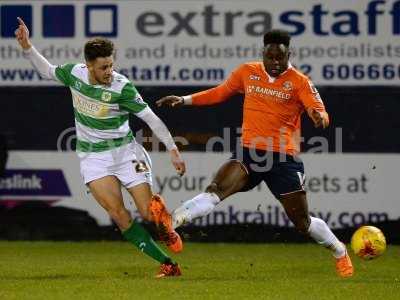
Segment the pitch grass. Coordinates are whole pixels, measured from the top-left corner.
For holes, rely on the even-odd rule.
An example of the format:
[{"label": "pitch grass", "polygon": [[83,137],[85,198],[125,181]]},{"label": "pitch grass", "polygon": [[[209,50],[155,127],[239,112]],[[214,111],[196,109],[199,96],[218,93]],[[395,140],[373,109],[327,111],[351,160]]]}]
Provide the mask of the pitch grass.
[{"label": "pitch grass", "polygon": [[83,243],[61,242],[0,242],[0,299],[168,299],[363,299],[400,299],[400,246],[390,246],[384,256],[376,260],[365,262],[353,257],[356,270],[355,277],[348,279],[338,278],[334,271],[333,261],[328,251],[316,245],[308,244],[186,244],[184,252],[176,257],[182,266],[183,276],[179,278],[169,278],[158,280],[153,278],[158,265],[125,242],[87,242]]}]

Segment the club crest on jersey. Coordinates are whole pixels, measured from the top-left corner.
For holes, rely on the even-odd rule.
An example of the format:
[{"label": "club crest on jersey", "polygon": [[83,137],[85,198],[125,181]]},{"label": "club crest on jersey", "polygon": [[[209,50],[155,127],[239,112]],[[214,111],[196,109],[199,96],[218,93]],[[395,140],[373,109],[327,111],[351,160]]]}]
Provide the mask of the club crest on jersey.
[{"label": "club crest on jersey", "polygon": [[109,102],[111,100],[112,96],[110,92],[104,91],[103,92],[101,98],[102,101]]},{"label": "club crest on jersey", "polygon": [[290,81],[285,81],[283,84],[283,89],[286,91],[291,91],[293,88],[293,83]]}]

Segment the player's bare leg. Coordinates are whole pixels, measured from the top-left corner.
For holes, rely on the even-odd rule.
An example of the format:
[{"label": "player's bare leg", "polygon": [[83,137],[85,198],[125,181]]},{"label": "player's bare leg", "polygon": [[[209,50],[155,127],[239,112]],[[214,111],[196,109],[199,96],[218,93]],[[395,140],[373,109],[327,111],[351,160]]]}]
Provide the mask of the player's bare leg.
[{"label": "player's bare leg", "polygon": [[211,183],[206,189],[206,191],[185,202],[173,212],[172,218],[174,229],[185,223],[191,222],[195,218],[209,214],[219,202],[231,195],[242,190],[249,180],[247,171],[243,164],[235,160],[230,160],[221,166]]},{"label": "player's bare leg", "polygon": [[121,185],[119,181],[116,177],[112,176],[105,176],[105,177],[89,182],[88,186],[92,194],[95,199],[107,212],[113,221],[114,221],[121,231],[128,229],[131,224],[132,220],[129,211],[125,207],[123,203],[123,198],[121,190]]},{"label": "player's bare leg", "polygon": [[[172,228],[171,216],[166,209],[162,199],[159,195],[153,195],[150,185],[147,183],[143,183],[136,186],[129,188],[128,191],[131,195],[139,212],[143,218],[149,221],[154,221],[158,227],[158,231],[161,240],[165,242],[168,248],[172,251],[176,253],[181,252],[183,248],[182,240],[178,233]],[[158,205],[158,212],[153,214],[150,210],[151,205]],[[170,224],[166,226],[164,227],[164,223]],[[163,206],[160,208],[159,206]]]},{"label": "player's bare leg", "polygon": [[[92,181],[88,185],[92,194],[96,200],[107,212],[120,229],[125,239],[134,245],[140,250],[161,263],[161,267],[157,277],[174,276],[179,276],[181,273],[178,265],[171,260],[158,246],[151,237],[149,233],[139,224],[133,222],[129,212],[125,207],[123,202],[123,198],[121,190],[121,185],[118,179],[113,176],[105,176],[105,177]],[[134,192],[142,191],[141,187]],[[142,207],[138,208],[141,213]]]},{"label": "player's bare leg", "polygon": [[150,200],[153,195],[153,193],[151,189],[151,186],[147,183],[143,183],[132,187],[127,189],[127,190],[132,197],[133,200],[142,218],[148,221],[152,221],[152,218],[149,210],[149,206]]},{"label": "player's bare leg", "polygon": [[280,200],[284,208],[286,213],[298,231],[304,234],[307,234],[311,237],[318,243],[331,250],[336,260],[336,268],[338,275],[345,277],[349,277],[353,275],[353,267],[345,246],[337,238],[322,219],[316,218],[309,215],[306,193],[303,191],[297,191],[299,192],[290,193],[282,195]]}]

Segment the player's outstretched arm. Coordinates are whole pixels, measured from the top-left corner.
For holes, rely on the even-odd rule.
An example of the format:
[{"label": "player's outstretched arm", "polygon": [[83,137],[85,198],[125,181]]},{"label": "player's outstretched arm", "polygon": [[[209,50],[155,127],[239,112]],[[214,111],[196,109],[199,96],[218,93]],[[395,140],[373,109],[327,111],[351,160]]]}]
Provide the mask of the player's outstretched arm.
[{"label": "player's outstretched arm", "polygon": [[17,19],[19,24],[15,32],[16,39],[19,44],[23,50],[25,57],[29,59],[31,63],[43,78],[47,79],[56,80],[55,71],[56,67],[48,62],[47,59],[42,56],[35,48],[30,41],[29,36],[29,31],[27,27],[22,19],[18,17]]},{"label": "player's outstretched arm", "polygon": [[232,96],[238,93],[243,93],[243,83],[241,74],[241,70],[246,66],[241,65],[234,71],[231,74],[224,82],[215,87],[202,91],[190,95],[182,96],[178,96],[172,95],[164,97],[157,101],[156,103],[158,107],[164,106],[175,107],[179,107],[185,105],[203,106],[208,105],[213,105],[221,103],[227,100]]},{"label": "player's outstretched arm", "polygon": [[229,85],[225,82],[216,87],[195,93],[195,94],[184,96],[178,96],[172,95],[164,97],[157,101],[156,103],[158,107],[164,106],[175,107],[179,107],[183,105],[191,105],[198,106],[213,105],[221,103],[225,101],[233,95],[237,93],[237,91],[229,87]]}]

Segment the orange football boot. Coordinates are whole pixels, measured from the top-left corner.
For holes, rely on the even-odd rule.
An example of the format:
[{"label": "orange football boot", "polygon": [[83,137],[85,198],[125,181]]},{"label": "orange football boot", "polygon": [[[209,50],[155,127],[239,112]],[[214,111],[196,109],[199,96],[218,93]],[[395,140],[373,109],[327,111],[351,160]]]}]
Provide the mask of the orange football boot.
[{"label": "orange football boot", "polygon": [[180,236],[174,229],[172,225],[172,216],[168,211],[165,204],[164,200],[161,196],[156,194],[152,198],[149,205],[150,212],[157,227],[160,236],[160,240],[163,241],[172,252],[177,253],[181,252],[183,249],[183,244]]},{"label": "orange football boot", "polygon": [[161,278],[169,276],[181,276],[181,274],[182,274],[178,264],[174,264],[170,263],[169,264],[163,263],[165,264],[161,264],[160,269],[156,276],[154,277],[159,278]]},{"label": "orange football boot", "polygon": [[339,276],[343,277],[344,278],[353,276],[354,269],[350,258],[346,249],[345,255],[341,257],[336,259],[336,270]]}]

